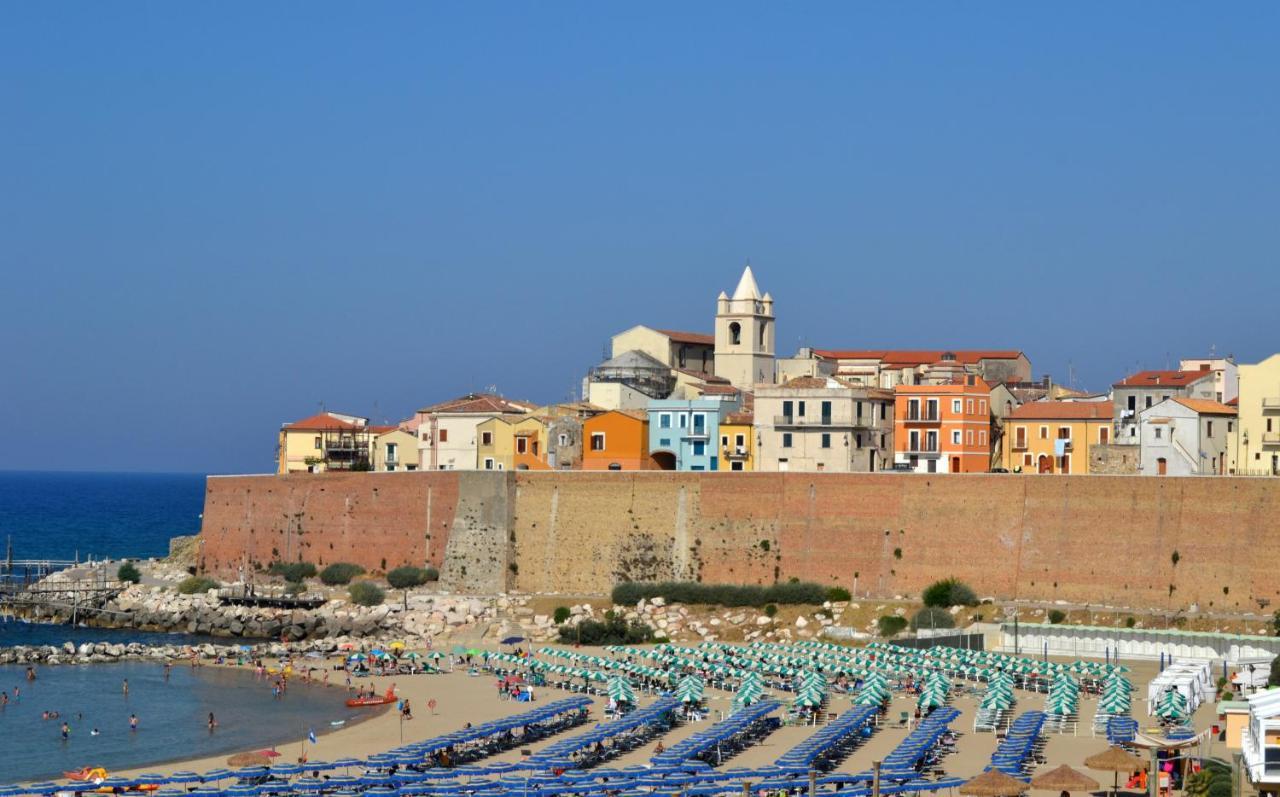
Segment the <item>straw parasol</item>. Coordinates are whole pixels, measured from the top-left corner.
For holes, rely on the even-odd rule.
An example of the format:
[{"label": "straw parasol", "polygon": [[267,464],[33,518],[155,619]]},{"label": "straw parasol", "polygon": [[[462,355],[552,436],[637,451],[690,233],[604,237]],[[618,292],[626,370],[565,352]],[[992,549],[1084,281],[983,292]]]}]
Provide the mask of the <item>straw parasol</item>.
[{"label": "straw parasol", "polygon": [[1118,747],[1113,746],[1104,751],[1085,759],[1085,764],[1088,768],[1115,773],[1113,781],[1113,794],[1118,788],[1118,777],[1120,772],[1132,772],[1147,769],[1147,764],[1143,760]]},{"label": "straw parasol", "polygon": [[1028,784],[997,770],[992,769],[984,772],[962,785],[959,789],[960,794],[975,797],[1017,797],[1028,789]]},{"label": "straw parasol", "polygon": [[271,758],[260,752],[248,752],[232,755],[227,760],[227,765],[235,767],[268,766],[271,764]]},{"label": "straw parasol", "polygon": [[1079,791],[1089,792],[1100,788],[1100,783],[1091,777],[1079,772],[1068,765],[1064,764],[1055,769],[1040,775],[1032,779],[1031,784],[1032,789],[1051,791],[1064,791],[1068,792]]}]

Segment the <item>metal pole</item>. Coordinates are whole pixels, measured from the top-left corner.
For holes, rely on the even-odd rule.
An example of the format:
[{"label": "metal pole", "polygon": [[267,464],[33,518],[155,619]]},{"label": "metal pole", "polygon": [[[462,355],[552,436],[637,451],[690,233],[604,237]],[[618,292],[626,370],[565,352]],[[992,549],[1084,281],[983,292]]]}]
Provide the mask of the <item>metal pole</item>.
[{"label": "metal pole", "polygon": [[742,797],[750,797],[750,791],[751,785],[750,781],[746,781],[744,780],[742,784]]},{"label": "metal pole", "polygon": [[816,770],[811,768],[808,774],[808,797],[813,797],[816,793],[816,784],[817,774]]},{"label": "metal pole", "polygon": [[1159,773],[1157,764],[1158,748],[1151,748],[1150,755],[1150,769],[1148,783],[1148,791],[1149,797],[1159,797]]},{"label": "metal pole", "polygon": [[871,797],[880,797],[880,778],[882,762],[878,760],[872,762],[872,767],[873,773]]}]

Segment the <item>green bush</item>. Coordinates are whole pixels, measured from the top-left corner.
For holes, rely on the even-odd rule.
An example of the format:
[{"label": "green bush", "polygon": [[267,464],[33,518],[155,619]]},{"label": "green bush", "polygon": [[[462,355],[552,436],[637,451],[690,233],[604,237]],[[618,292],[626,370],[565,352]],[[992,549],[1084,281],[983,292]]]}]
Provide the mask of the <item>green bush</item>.
[{"label": "green bush", "polygon": [[117,571],[117,579],[122,582],[127,582],[136,584],[140,582],[142,575],[138,568],[131,562],[127,561],[119,567]]},{"label": "green bush", "polygon": [[356,564],[339,562],[332,564],[320,572],[320,579],[324,584],[332,586],[349,584],[353,578],[366,572],[364,568]]},{"label": "green bush", "polygon": [[936,582],[926,587],[922,594],[922,600],[926,607],[948,608],[952,606],[973,606],[978,604],[977,596],[969,586],[953,578],[949,578]]},{"label": "green bush", "polygon": [[568,620],[571,615],[570,608],[563,606],[559,606],[554,609],[553,619],[555,624],[559,625]]},{"label": "green bush", "polygon": [[828,600],[828,589],[817,583],[797,582],[777,583],[767,587],[752,585],[718,585],[693,582],[627,582],[616,585],[612,592],[613,603],[621,605],[634,605],[642,599],[649,600],[658,596],[673,603],[718,605],[728,607],[759,607],[769,603],[792,605],[816,605]]},{"label": "green bush", "polygon": [[1136,624],[1136,619],[1132,616],[1128,616],[1125,621],[1125,626],[1128,628],[1134,628]]},{"label": "green bush", "polygon": [[878,634],[882,637],[887,638],[892,637],[905,630],[909,623],[906,618],[894,615],[886,615],[878,618],[877,623]]},{"label": "green bush", "polygon": [[180,594],[189,595],[204,593],[212,589],[218,589],[221,585],[216,581],[207,577],[197,576],[192,576],[185,579],[178,584],[177,589]]},{"label": "green bush", "polygon": [[351,603],[362,606],[374,606],[381,605],[385,599],[385,592],[375,584],[368,581],[361,581],[349,585],[348,593]]},{"label": "green bush", "polygon": [[1066,619],[1066,615],[1063,611],[1056,609],[1051,609],[1048,613],[1047,617],[1051,624],[1061,624]]},{"label": "green bush", "polygon": [[426,569],[412,566],[400,566],[387,573],[386,578],[391,587],[399,589],[405,589],[422,585],[429,579]]},{"label": "green bush", "polygon": [[1232,778],[1230,769],[1221,763],[1208,759],[1203,759],[1204,769],[1187,777],[1184,789],[1185,793],[1188,797],[1230,797],[1232,790]]},{"label": "green bush", "polygon": [[846,602],[851,600],[851,593],[846,589],[842,587],[833,587],[827,590],[827,600],[834,602]]},{"label": "green bush", "polygon": [[775,604],[769,603],[771,604],[766,604],[763,608],[763,612],[767,617],[773,618],[777,613],[778,609]]},{"label": "green bush", "polygon": [[427,582],[434,582],[439,581],[439,573],[436,568],[429,566],[424,569]]},{"label": "green bush", "polygon": [[1275,687],[1280,686],[1280,657],[1272,660],[1269,671],[1268,682],[1267,681],[1269,687]]},{"label": "green bush", "polygon": [[654,640],[654,630],[648,625],[635,621],[629,623],[619,616],[606,616],[605,621],[585,620],[574,626],[560,626],[559,635],[561,643],[580,643],[586,645],[627,645],[647,643]]},{"label": "green bush", "polygon": [[284,590],[284,594],[288,596],[296,596],[306,592],[306,586],[303,582],[291,581],[286,583]]},{"label": "green bush", "polygon": [[317,570],[314,564],[307,562],[289,562],[275,561],[270,566],[268,572],[272,574],[281,576],[288,582],[301,582],[307,578],[314,578],[317,574]]},{"label": "green bush", "polygon": [[925,607],[915,614],[911,622],[911,629],[916,630],[948,629],[956,627],[954,618],[947,610],[936,607]]}]

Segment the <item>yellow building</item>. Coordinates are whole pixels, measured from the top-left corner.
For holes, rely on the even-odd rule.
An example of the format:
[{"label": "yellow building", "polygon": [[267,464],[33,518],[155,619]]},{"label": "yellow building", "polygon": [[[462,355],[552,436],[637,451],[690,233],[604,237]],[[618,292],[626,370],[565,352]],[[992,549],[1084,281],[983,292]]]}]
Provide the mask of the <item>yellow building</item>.
[{"label": "yellow building", "polygon": [[1090,472],[1091,446],[1111,443],[1113,406],[1111,401],[1039,401],[1025,404],[1015,409],[1006,417],[1003,467],[1010,472],[1069,474],[1086,474]]},{"label": "yellow building", "polygon": [[547,429],[545,417],[533,415],[504,415],[487,420],[477,425],[477,468],[481,470],[539,470],[548,469],[546,454]]},{"label": "yellow building", "polygon": [[720,469],[732,471],[754,471],[754,462],[755,444],[753,426],[753,414],[749,412],[730,413],[720,425]]},{"label": "yellow building", "polygon": [[419,470],[419,454],[418,441],[415,435],[400,428],[393,428],[372,438],[371,449],[373,470],[381,472],[414,471]]},{"label": "yellow building", "polygon": [[281,474],[300,472],[318,473],[333,470],[368,470],[372,469],[371,442],[374,437],[396,427],[384,426],[369,426],[367,418],[331,412],[322,412],[299,421],[283,424],[278,436],[277,455],[277,472]]},{"label": "yellow building", "polygon": [[1239,389],[1237,422],[1228,443],[1228,463],[1230,472],[1239,475],[1280,475],[1280,354],[1274,354],[1258,364],[1243,364],[1238,366]]}]

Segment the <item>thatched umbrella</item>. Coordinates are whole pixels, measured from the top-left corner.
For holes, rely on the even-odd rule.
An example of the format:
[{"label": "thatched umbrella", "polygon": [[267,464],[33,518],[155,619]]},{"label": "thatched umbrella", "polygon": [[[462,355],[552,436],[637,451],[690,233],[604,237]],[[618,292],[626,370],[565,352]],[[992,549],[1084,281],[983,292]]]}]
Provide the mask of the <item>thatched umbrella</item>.
[{"label": "thatched umbrella", "polygon": [[1038,790],[1067,792],[1081,791],[1088,792],[1098,789],[1100,785],[1098,781],[1064,764],[1055,769],[1033,778],[1031,782],[1031,787]]},{"label": "thatched umbrella", "polygon": [[271,758],[260,752],[247,752],[233,755],[227,759],[227,765],[236,767],[269,766],[271,763]]},{"label": "thatched umbrella", "polygon": [[1085,765],[1089,768],[1104,771],[1110,771],[1114,772],[1113,793],[1118,789],[1118,777],[1120,772],[1133,772],[1147,769],[1147,764],[1142,759],[1129,753],[1121,748],[1113,746],[1104,751],[1094,755],[1085,760]]},{"label": "thatched umbrella", "polygon": [[1028,784],[997,770],[993,769],[984,772],[964,784],[959,788],[960,794],[975,797],[1017,797],[1027,791]]}]

